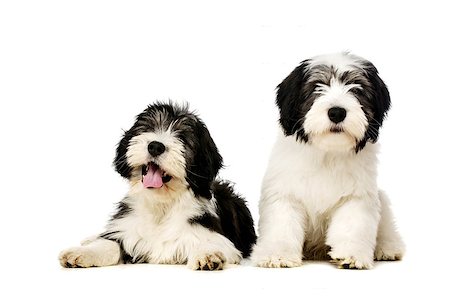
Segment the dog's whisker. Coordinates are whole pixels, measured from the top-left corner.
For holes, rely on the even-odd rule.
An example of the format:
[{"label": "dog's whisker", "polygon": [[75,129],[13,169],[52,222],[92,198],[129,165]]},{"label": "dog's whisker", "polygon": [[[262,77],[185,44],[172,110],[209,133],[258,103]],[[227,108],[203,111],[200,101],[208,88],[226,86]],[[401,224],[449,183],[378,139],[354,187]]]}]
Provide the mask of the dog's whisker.
[{"label": "dog's whisker", "polygon": [[367,116],[369,119],[370,120],[376,123],[377,125],[382,126],[382,124],[372,116],[371,115],[367,115]]},{"label": "dog's whisker", "polygon": [[[187,172],[197,177],[208,179],[208,177],[200,175],[188,169],[186,169],[186,173]],[[195,166],[194,164],[193,166]]]}]

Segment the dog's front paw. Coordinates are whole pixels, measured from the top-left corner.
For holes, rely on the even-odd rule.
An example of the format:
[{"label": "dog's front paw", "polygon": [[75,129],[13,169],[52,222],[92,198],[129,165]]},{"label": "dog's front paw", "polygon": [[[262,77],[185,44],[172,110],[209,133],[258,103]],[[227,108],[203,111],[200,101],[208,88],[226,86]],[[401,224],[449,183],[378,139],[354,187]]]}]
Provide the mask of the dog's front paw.
[{"label": "dog's front paw", "polygon": [[302,265],[302,261],[301,257],[293,257],[274,255],[270,255],[270,256],[259,258],[260,259],[254,261],[256,265],[256,266],[260,267],[271,268],[285,268],[298,267]]},{"label": "dog's front paw", "polygon": [[359,256],[360,257],[352,256],[347,256],[338,254],[332,251],[328,254],[332,259],[332,263],[336,264],[340,269],[372,269],[374,265],[373,258],[369,257]]},{"label": "dog's front paw", "polygon": [[216,252],[209,254],[207,254],[199,255],[188,262],[188,267],[194,270],[222,270],[226,261],[226,259],[223,253],[216,251]]},{"label": "dog's front paw", "polygon": [[297,248],[292,249],[293,246],[285,245],[287,246],[282,246],[271,244],[257,244],[253,249],[251,259],[253,264],[259,267],[272,268],[286,268],[297,267],[302,265],[302,257],[301,250],[295,249]]},{"label": "dog's front paw", "polygon": [[392,261],[401,260],[404,254],[405,248],[404,250],[404,245],[401,243],[390,242],[390,243],[384,242],[386,243],[377,244],[374,256],[377,261]]},{"label": "dog's front paw", "polygon": [[91,251],[85,247],[74,247],[68,249],[61,252],[59,256],[59,260],[62,267],[69,268],[84,268],[91,267],[95,266],[95,257]]}]

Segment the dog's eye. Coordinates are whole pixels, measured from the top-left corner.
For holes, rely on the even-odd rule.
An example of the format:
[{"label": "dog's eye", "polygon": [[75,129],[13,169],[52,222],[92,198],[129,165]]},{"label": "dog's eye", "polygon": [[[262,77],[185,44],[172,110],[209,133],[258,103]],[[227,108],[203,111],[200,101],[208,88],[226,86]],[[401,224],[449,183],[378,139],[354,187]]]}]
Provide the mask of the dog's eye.
[{"label": "dog's eye", "polygon": [[361,88],[357,87],[354,87],[349,90],[349,91],[354,94],[354,95],[359,96],[363,95],[363,90],[362,92]]}]

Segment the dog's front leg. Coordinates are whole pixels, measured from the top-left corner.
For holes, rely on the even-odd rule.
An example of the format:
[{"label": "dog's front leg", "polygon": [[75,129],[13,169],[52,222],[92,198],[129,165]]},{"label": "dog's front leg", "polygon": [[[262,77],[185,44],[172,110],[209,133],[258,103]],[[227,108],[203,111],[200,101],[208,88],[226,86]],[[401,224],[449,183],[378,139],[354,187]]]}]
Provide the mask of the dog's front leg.
[{"label": "dog's front leg", "polygon": [[350,269],[369,269],[373,267],[374,261],[374,252],[376,244],[377,231],[380,218],[380,204],[377,196],[361,198],[355,197],[349,199],[335,210],[331,218],[328,229],[326,242],[331,248],[329,255],[340,268]]},{"label": "dog's front leg", "polygon": [[187,264],[188,268],[195,270],[223,270],[225,263],[234,264],[238,264],[242,258],[241,253],[237,250],[232,242],[222,235],[198,224],[194,224],[191,231],[183,236],[184,248],[189,252]]},{"label": "dog's front leg", "polygon": [[62,251],[59,256],[61,266],[69,268],[80,268],[95,267],[115,265],[119,263],[121,254],[119,245],[117,242],[100,238],[96,238],[91,240],[83,241],[81,246],[70,248]]},{"label": "dog's front leg", "polygon": [[302,252],[305,233],[306,213],[300,201],[292,196],[272,196],[263,197],[260,203],[259,236],[256,244],[253,249],[251,259],[257,266],[274,268],[287,267],[296,267],[302,265]]}]

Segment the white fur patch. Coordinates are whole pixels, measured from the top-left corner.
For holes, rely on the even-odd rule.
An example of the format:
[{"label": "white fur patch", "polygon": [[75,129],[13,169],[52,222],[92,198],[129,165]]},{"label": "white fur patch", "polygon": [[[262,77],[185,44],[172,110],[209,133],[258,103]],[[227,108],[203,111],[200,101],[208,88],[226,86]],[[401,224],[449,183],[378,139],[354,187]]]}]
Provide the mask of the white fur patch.
[{"label": "white fur patch", "polygon": [[403,254],[403,244],[395,229],[388,205],[383,203],[384,195],[379,193],[376,180],[377,175],[376,160],[377,146],[369,142],[361,152],[356,154],[352,151],[343,152],[325,151],[312,144],[297,141],[294,136],[284,136],[282,132],[275,144],[263,182],[260,206],[259,237],[251,258],[256,265],[266,267],[289,267],[301,265],[303,255],[314,256],[316,252],[323,252],[331,248],[328,254],[343,268],[356,268],[363,269],[372,267],[376,248],[378,257],[388,259],[399,257]]},{"label": "white fur patch", "polygon": [[311,67],[318,65],[322,65],[333,66],[341,72],[354,70],[358,68],[362,68],[363,66],[361,62],[365,60],[353,54],[348,53],[344,52],[342,53],[335,53],[323,55],[316,56],[311,59],[309,63]]},{"label": "white fur patch", "polygon": [[152,193],[157,190],[143,190],[139,193],[130,194],[126,201],[132,209],[132,213],[125,217],[111,221],[106,232],[117,232],[110,235],[111,237],[121,239],[126,252],[133,256],[140,257],[146,261],[152,263],[180,264],[187,263],[192,259],[199,259],[197,257],[220,252],[228,263],[238,263],[241,259],[241,254],[227,238],[200,225],[190,224],[189,220],[202,214],[206,210],[215,211],[214,203],[204,199],[201,203],[190,190],[185,190],[177,199],[164,198],[159,195],[155,198]]},{"label": "white fur patch", "polygon": [[65,250],[61,252],[59,257],[60,263],[63,267],[79,267],[108,266],[117,264],[120,259],[120,250],[119,246],[116,242],[108,240],[95,238],[95,240],[90,240],[82,242],[82,246],[74,247]]},{"label": "white fur patch", "polygon": [[[156,133],[152,132],[147,132],[133,137],[130,141],[127,151],[127,160],[130,166],[134,168],[139,167],[153,161],[155,162],[170,175],[179,179],[184,180],[186,174],[185,169],[186,162],[183,154],[184,152],[184,147],[182,142],[171,132],[170,130]],[[163,143],[166,148],[165,152],[156,158],[151,157],[148,151],[148,144],[153,141],[157,141]]]},{"label": "white fur patch", "polygon": [[[332,78],[329,86],[321,84],[315,92],[321,95],[315,99],[314,103],[306,115],[303,126],[306,134],[310,137],[310,141],[323,150],[344,151],[348,151],[356,146],[357,142],[363,138],[368,126],[368,121],[363,110],[361,105],[355,96],[348,91],[352,88],[357,88],[358,86],[354,84],[349,85],[345,85],[334,78]],[[336,125],[328,118],[328,110],[333,107],[340,107],[345,109],[347,113],[345,119],[340,123]],[[333,126],[337,126],[343,131],[338,133],[329,131]]]}]

